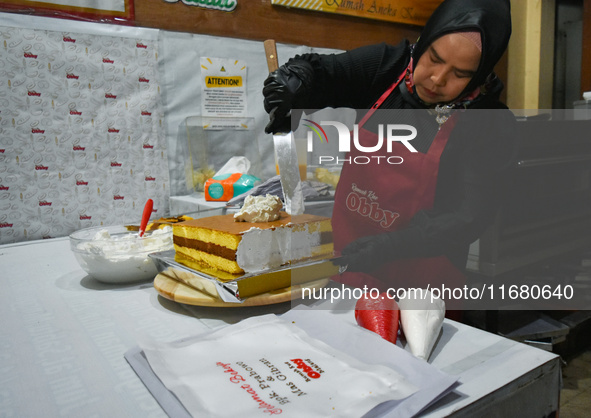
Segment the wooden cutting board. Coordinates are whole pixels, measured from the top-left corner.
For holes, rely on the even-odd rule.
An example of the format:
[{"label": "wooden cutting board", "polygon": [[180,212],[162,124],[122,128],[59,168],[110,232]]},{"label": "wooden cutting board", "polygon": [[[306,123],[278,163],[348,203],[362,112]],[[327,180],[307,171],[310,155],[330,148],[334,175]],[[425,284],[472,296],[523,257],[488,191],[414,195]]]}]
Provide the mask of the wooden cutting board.
[{"label": "wooden cutting board", "polygon": [[216,296],[215,297],[200,291],[168,276],[160,272],[154,279],[154,286],[158,293],[164,297],[177,302],[191,305],[215,307],[230,307],[235,308],[268,305],[280,303],[302,298],[302,288],[319,289],[324,287],[330,282],[328,278],[320,279],[307,283],[293,286],[246,298],[243,303],[229,303]]}]

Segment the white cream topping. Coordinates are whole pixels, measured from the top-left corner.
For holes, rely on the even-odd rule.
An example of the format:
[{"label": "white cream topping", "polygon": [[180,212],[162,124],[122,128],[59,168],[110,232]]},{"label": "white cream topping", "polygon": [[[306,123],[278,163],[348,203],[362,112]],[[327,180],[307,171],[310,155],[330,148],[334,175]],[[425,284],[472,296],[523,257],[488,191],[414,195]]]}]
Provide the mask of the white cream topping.
[{"label": "white cream topping", "polygon": [[85,266],[85,270],[92,276],[102,281],[115,282],[122,282],[152,278],[156,276],[158,272],[153,262],[147,255],[153,252],[164,251],[173,248],[172,235],[172,229],[169,225],[145,235],[143,239],[138,239],[137,232],[118,236],[111,236],[106,229],[98,231],[91,240],[78,245],[75,254]]},{"label": "white cream topping", "polygon": [[268,194],[265,196],[254,196],[250,195],[246,197],[243,205],[239,212],[234,215],[234,220],[238,222],[269,222],[274,221],[280,218],[280,211],[283,205],[278,196]]},{"label": "white cream topping", "polygon": [[263,270],[279,267],[291,261],[312,257],[313,250],[320,245],[320,232],[310,233],[307,224],[302,230],[295,231],[290,227],[278,227],[273,230],[269,229],[252,228],[242,234],[243,236],[237,250],[237,264],[248,273]]}]

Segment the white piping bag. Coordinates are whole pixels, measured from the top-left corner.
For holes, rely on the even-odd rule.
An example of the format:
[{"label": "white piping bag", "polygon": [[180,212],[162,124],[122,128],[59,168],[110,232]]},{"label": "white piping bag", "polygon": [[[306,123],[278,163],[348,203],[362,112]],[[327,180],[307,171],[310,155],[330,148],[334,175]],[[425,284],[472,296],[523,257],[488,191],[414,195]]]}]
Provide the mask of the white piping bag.
[{"label": "white piping bag", "polygon": [[443,321],[445,316],[445,302],[441,299],[435,297],[429,290],[423,289],[416,289],[416,291],[408,291],[406,297],[399,300],[400,314],[400,319],[403,332],[412,354],[421,359],[427,361],[432,351],[441,330]]}]

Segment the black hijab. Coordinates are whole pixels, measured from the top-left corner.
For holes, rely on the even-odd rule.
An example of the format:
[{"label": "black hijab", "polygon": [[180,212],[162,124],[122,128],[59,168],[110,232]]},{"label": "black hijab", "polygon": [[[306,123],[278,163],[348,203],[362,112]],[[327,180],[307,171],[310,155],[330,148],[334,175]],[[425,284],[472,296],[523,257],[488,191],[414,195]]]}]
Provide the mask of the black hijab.
[{"label": "black hijab", "polygon": [[482,53],[479,66],[474,76],[460,96],[472,91],[477,87],[483,84],[506,50],[511,34],[510,0],[445,0],[433,13],[426,24],[414,48],[413,59],[415,66],[420,57],[434,41],[443,35],[460,31],[477,31],[481,33]]}]

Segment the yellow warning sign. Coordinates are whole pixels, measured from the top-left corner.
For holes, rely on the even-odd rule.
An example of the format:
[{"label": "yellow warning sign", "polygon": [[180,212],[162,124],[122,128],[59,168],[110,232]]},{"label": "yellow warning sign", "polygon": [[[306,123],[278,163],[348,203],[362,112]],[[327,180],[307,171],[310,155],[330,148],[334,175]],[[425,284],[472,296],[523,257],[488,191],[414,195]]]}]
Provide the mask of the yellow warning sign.
[{"label": "yellow warning sign", "polygon": [[242,87],[243,83],[242,76],[226,77],[207,76],[205,79],[206,88],[219,88],[238,87]]}]

